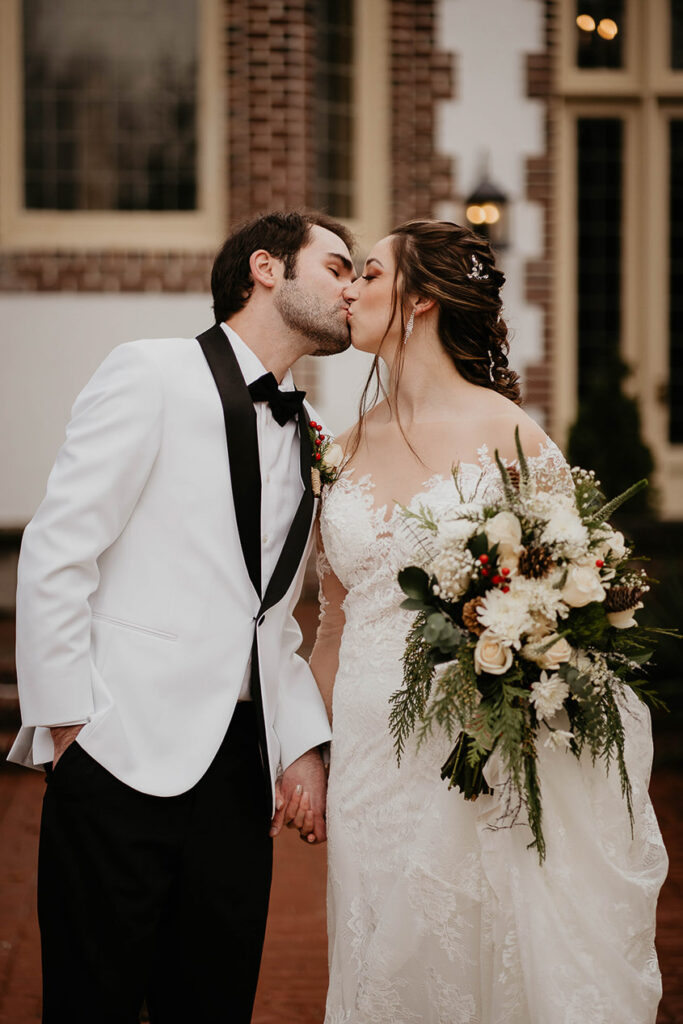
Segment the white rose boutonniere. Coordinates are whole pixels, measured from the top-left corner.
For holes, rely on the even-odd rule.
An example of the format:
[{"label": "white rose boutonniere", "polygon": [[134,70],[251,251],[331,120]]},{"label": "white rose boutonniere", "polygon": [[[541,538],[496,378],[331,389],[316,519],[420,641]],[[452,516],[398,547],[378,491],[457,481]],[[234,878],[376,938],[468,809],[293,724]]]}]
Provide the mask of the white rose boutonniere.
[{"label": "white rose boutonniere", "polygon": [[340,445],[334,442],[322,432],[322,425],[312,420],[309,423],[309,437],[311,442],[312,456],[311,477],[313,492],[316,498],[320,497],[323,485],[333,483],[337,476],[343,460],[344,454]]},{"label": "white rose boutonniere", "polygon": [[474,651],[474,664],[475,670],[479,675],[483,672],[495,675],[502,675],[511,667],[513,660],[513,655],[510,647],[506,645],[490,630],[485,630],[480,636]]}]

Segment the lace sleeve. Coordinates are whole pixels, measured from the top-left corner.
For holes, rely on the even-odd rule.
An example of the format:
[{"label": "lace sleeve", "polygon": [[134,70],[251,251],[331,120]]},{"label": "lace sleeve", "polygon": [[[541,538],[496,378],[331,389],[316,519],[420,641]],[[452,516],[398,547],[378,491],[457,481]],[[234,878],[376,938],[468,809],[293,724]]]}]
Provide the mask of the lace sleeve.
[{"label": "lace sleeve", "polygon": [[560,449],[549,437],[542,446],[538,455],[527,459],[528,463],[539,490],[551,493],[561,493],[573,498],[574,492],[574,485],[570,468]]},{"label": "lace sleeve", "polygon": [[332,694],[339,661],[339,650],[345,619],[343,604],[347,592],[333,571],[325,553],[318,521],[316,528],[317,556],[316,563],[319,585],[319,600],[320,606],[318,627],[314,646],[310,660],[310,666],[324,700],[330,721],[332,720]]}]

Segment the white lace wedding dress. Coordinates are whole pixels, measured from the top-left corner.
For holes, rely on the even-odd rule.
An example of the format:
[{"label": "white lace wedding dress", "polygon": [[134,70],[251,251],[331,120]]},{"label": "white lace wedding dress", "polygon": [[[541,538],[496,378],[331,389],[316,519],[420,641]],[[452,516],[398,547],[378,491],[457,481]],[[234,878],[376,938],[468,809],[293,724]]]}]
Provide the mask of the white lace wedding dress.
[{"label": "white lace wedding dress", "polygon": [[[320,522],[324,551],[322,571],[333,574],[347,592],[342,606],[345,619],[333,697],[333,739],[328,801],[330,983],[324,1024],[654,1024],[662,987],[654,945],[656,898],[667,871],[667,858],[647,791],[652,753],[649,712],[637,699],[628,700],[624,710],[635,819],[633,839],[617,773],[560,751],[539,750],[547,860],[540,867],[527,824],[495,828],[499,813],[496,794],[467,802],[438,777],[451,745],[446,736],[436,735],[417,752],[411,744],[399,770],[388,727],[389,698],[402,684],[402,653],[412,614],[403,610],[395,574],[414,552],[415,540],[397,509],[374,508],[372,479],[347,472],[326,493]],[[553,487],[567,476],[560,450],[549,442],[534,464]],[[451,478],[435,477],[413,501],[435,507],[456,500]],[[481,464],[462,467],[466,487],[473,489],[482,473],[485,487],[496,487],[497,471],[484,451]]]}]

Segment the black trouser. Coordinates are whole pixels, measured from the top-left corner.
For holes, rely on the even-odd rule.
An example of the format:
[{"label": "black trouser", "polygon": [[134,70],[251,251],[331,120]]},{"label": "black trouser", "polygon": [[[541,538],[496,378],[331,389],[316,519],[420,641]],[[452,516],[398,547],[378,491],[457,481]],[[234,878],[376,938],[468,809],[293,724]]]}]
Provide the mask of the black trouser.
[{"label": "black trouser", "polygon": [[[121,783],[74,742],[48,775],[41,827],[38,887],[38,904],[43,960],[43,1024],[135,1024],[144,997],[154,1024],[189,1024],[195,1022],[245,1024],[251,1019],[265,929],[272,868],[272,840],[268,837],[272,798],[260,764],[253,704],[239,704],[222,746],[203,778],[188,793],[166,798],[143,794]],[[178,756],[182,758],[182,739],[179,735]]]}]

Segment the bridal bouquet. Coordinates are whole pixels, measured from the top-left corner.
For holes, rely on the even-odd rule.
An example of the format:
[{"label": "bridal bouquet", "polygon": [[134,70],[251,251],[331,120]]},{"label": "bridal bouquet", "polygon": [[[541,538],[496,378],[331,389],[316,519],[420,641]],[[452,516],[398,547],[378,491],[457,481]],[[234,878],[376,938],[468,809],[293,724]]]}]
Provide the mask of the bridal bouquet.
[{"label": "bridal bouquet", "polygon": [[503,496],[464,499],[457,468],[453,472],[455,490],[453,507],[435,514],[423,505],[418,512],[402,510],[419,527],[419,563],[401,569],[398,582],[406,596],[402,606],[418,612],[404,649],[404,687],[392,696],[390,722],[399,762],[409,735],[416,730],[420,743],[436,724],[457,741],[440,774],[470,799],[491,791],[482,771],[495,748],[504,774],[504,816],[513,821],[524,808],[533,836],[532,844],[543,862],[542,798],[537,769],[537,744],[580,756],[585,749],[608,768],[615,761],[632,821],[631,788],[624,756],[624,736],[619,696],[626,686],[656,702],[641,675],[660,630],[640,627],[635,616],[649,587],[646,573],[629,565],[633,552],[621,533],[607,523],[612,512],[647,483],[642,481],[607,503],[593,472],[571,469],[573,495],[543,490],[524,454],[517,434],[518,466],[506,467],[495,452]]}]

